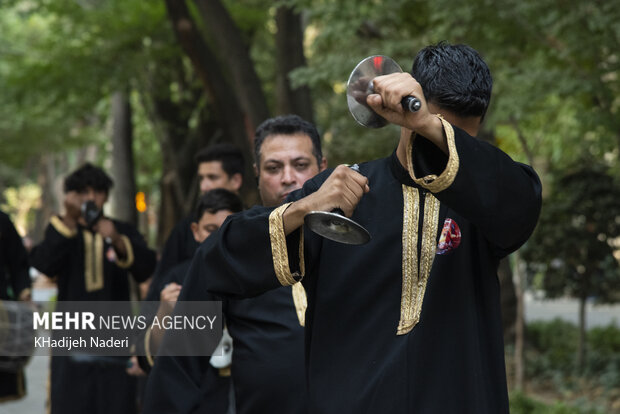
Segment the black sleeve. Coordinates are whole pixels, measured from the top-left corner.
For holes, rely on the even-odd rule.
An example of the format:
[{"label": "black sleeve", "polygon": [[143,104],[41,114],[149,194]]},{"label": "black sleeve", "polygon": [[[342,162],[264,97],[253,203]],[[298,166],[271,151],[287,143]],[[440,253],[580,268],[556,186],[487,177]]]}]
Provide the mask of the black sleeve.
[{"label": "black sleeve", "polygon": [[142,235],[132,226],[128,224],[115,221],[114,222],[118,232],[127,237],[131,246],[132,256],[134,257],[128,257],[129,261],[125,266],[131,273],[134,278],[137,282],[142,282],[149,278],[152,275],[156,265],[156,252],[148,247]]},{"label": "black sleeve", "polygon": [[30,259],[32,266],[47,276],[52,277],[59,275],[62,271],[66,269],[70,259],[70,255],[75,254],[78,248],[77,231],[70,231],[65,227],[57,216],[54,216],[46,228],[43,241],[33,248],[30,255]]},{"label": "black sleeve", "polygon": [[22,291],[31,287],[31,281],[29,275],[29,264],[27,252],[19,235],[9,218],[2,212],[2,225],[0,232],[1,241],[0,244],[5,249],[4,256],[6,260],[7,267],[10,277],[10,285],[17,299]]},{"label": "black sleeve", "polygon": [[191,221],[189,217],[180,221],[172,230],[165,243],[160,255],[147,296],[148,300],[159,300],[159,293],[161,289],[156,289],[168,272],[176,265],[187,260],[191,260],[199,244],[194,239],[190,229]]},{"label": "black sleeve", "polygon": [[[220,297],[235,298],[252,297],[283,285],[276,275],[272,247],[269,218],[274,208],[255,206],[250,209],[228,217],[217,233],[208,238],[199,248],[196,257],[207,265],[210,271],[206,289]],[[286,246],[282,246],[287,253],[291,272],[298,270],[300,258],[299,253],[300,229],[286,236]],[[286,201],[294,202],[317,190],[329,174],[328,172],[307,181],[303,188],[291,193]],[[305,253],[308,249],[308,244],[304,243]]]},{"label": "black sleeve", "polygon": [[[542,186],[537,174],[531,167],[514,161],[506,154],[496,147],[473,137],[454,126],[456,148],[459,158],[458,171],[451,186],[434,194],[438,199],[476,225],[494,248],[498,256],[503,256],[516,249],[525,242],[534,230],[540,211]],[[441,168],[445,165],[446,155],[422,136],[414,140],[413,153],[414,166],[418,176],[441,173]]]},{"label": "black sleeve", "polygon": [[[167,356],[161,355],[156,358],[155,363],[149,375],[145,397],[144,413],[192,413],[198,408],[202,400],[203,390],[202,384],[210,375],[215,368],[210,365],[210,358],[206,356]],[[189,269],[178,300],[183,301],[199,301],[216,300],[215,296],[209,293],[206,288],[205,265],[202,261],[194,259]],[[214,342],[204,345],[211,348],[208,352],[212,352],[218,344],[220,338],[215,338]],[[167,341],[167,336],[164,336],[163,341]],[[161,349],[165,346],[162,342]]]}]

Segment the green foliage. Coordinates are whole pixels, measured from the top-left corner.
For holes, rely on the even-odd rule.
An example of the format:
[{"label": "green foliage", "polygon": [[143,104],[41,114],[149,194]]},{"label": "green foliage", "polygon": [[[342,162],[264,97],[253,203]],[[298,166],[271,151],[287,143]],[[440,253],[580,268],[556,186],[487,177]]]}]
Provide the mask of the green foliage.
[{"label": "green foliage", "polygon": [[513,393],[510,397],[509,405],[511,414],[602,414],[602,412],[592,409],[583,409],[576,407],[572,407],[561,402],[550,405],[540,402],[528,397],[522,393]]},{"label": "green foliage", "polygon": [[585,159],[576,169],[558,174],[558,179],[545,200],[537,229],[523,251],[523,256],[528,262],[531,274],[542,273],[542,284],[547,296],[555,297],[567,294],[579,298],[594,296],[598,302],[615,302],[620,288],[620,272],[617,260],[613,257],[613,248],[610,242],[620,235],[620,186],[608,173],[604,166],[594,160]]},{"label": "green foliage", "polygon": [[168,56],[175,53],[163,6],[159,3],[132,1],[78,2],[70,0],[56,0],[43,2],[13,1],[13,7],[4,7],[0,15],[0,24],[3,28],[3,35],[0,41],[0,88],[4,92],[0,98],[0,131],[3,138],[3,150],[0,156],[0,161],[16,168],[22,166],[28,158],[46,152],[55,152],[94,143],[101,147],[106,142],[106,122],[109,116],[106,101],[112,92],[119,89],[128,89],[135,78],[145,73],[153,55]]},{"label": "green foliage", "polygon": [[[537,321],[528,323],[526,327],[526,377],[538,383],[551,382],[560,389],[573,389],[580,386],[573,378],[576,372],[576,361],[578,337],[578,328],[572,323],[558,319],[551,321]],[[583,375],[597,385],[608,391],[617,390],[620,386],[620,329],[615,322],[607,326],[591,328],[587,333],[586,344],[588,354]]]},{"label": "green foliage", "polygon": [[331,155],[370,158],[386,155],[386,147],[394,146],[394,130],[360,130],[347,113],[343,88],[351,70],[364,57],[374,54],[389,54],[408,71],[415,52],[425,45],[443,40],[470,44],[481,52],[489,64],[495,80],[493,100],[484,128],[499,138],[499,145],[517,160],[535,163],[544,170],[548,165],[564,169],[585,153],[595,158],[607,157],[613,171],[619,171],[620,121],[618,114],[620,83],[617,75],[619,62],[614,51],[620,50],[617,25],[612,22],[620,21],[620,2],[606,2],[547,0],[525,2],[476,0],[461,2],[442,0],[432,2],[393,0],[363,2],[326,0],[288,0],[281,3],[292,5],[305,13],[309,23],[307,33],[309,66],[293,72],[295,82],[312,87],[319,125],[334,138],[327,146]]},{"label": "green foliage", "polygon": [[589,330],[587,339],[590,350],[588,354],[587,369],[586,374],[599,380],[601,385],[607,390],[611,390],[620,388],[620,330],[615,324],[604,327],[597,327]]},{"label": "green foliage", "polygon": [[574,324],[558,319],[551,322],[544,322],[540,321],[528,323],[526,327],[526,338],[529,350],[528,357],[525,365],[527,370],[527,376],[541,378],[559,372],[563,375],[571,374],[575,368],[575,358],[577,350],[578,336],[578,331]]}]

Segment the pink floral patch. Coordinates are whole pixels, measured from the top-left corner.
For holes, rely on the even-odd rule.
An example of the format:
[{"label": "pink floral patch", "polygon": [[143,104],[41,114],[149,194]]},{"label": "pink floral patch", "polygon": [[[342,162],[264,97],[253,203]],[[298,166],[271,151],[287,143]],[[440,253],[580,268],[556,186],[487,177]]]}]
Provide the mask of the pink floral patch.
[{"label": "pink floral patch", "polygon": [[461,241],[461,233],[460,229],[458,225],[453,219],[447,218],[444,223],[439,241],[437,247],[436,254],[442,255],[446,254],[450,252],[458,247]]}]

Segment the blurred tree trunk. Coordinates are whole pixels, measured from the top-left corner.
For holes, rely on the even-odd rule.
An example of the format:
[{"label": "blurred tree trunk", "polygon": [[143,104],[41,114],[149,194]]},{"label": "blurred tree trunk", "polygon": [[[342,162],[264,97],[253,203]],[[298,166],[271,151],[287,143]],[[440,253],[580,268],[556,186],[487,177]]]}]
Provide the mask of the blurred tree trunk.
[{"label": "blurred tree trunk", "polygon": [[[172,57],[170,61],[163,63],[147,76],[140,88],[142,104],[151,122],[161,149],[162,159],[162,175],[160,179],[160,189],[161,193],[158,219],[157,246],[161,246],[176,223],[190,212],[196,194],[196,186],[195,182],[196,168],[193,155],[210,141],[211,134],[204,118],[208,116],[200,104],[203,94],[202,89],[192,87],[185,79],[183,65],[178,57]],[[169,92],[169,84],[176,84],[183,99],[173,100]],[[192,131],[190,119],[198,117],[198,124]]]},{"label": "blurred tree trunk", "polygon": [[30,236],[34,244],[39,243],[43,238],[45,229],[51,216],[61,212],[61,207],[57,195],[58,192],[55,184],[58,174],[55,165],[55,156],[52,154],[44,154],[40,156],[39,169],[37,176],[37,183],[41,190],[41,207],[36,210],[35,223]]},{"label": "blurred tree trunk", "polygon": [[136,192],[133,151],[133,137],[132,112],[127,93],[120,91],[116,91],[111,98],[112,126],[112,144],[111,175],[114,181],[114,187],[111,194],[112,217],[137,226],[137,214],[134,201]]},{"label": "blurred tree trunk", "polygon": [[276,61],[276,102],[278,115],[291,113],[296,114],[308,121],[314,122],[313,108],[311,99],[310,90],[307,86],[293,88],[289,76],[290,72],[299,67],[306,66],[303,43],[304,35],[301,14],[286,6],[279,6],[276,12],[276,20],[277,30],[275,38],[277,56]]},{"label": "blurred tree trunk", "polygon": [[[241,149],[246,159],[246,170],[251,172],[252,156],[251,142],[254,135],[249,134],[246,124],[244,114],[237,97],[234,93],[217,61],[215,56],[202,37],[195,24],[184,1],[172,0],[165,1],[174,32],[181,46],[191,61],[198,76],[203,83],[217,117],[226,137],[226,141],[231,142]],[[258,202],[258,193],[255,185],[252,180],[245,179],[240,193],[248,205]]]},{"label": "blurred tree trunk", "polygon": [[245,115],[245,125],[248,131],[248,136],[253,137],[256,127],[270,116],[269,111],[260,80],[254,68],[254,64],[251,59],[248,46],[244,41],[240,30],[222,3],[218,0],[194,0],[200,12],[200,16],[210,39],[214,42],[216,50],[222,51],[219,56],[223,63],[225,73],[230,73],[232,86]]},{"label": "blurred tree trunk", "polygon": [[579,375],[583,374],[585,365],[586,353],[586,302],[587,296],[585,292],[587,292],[584,288],[583,293],[579,298],[579,316],[578,320],[579,326],[579,338],[577,354],[577,367]]}]

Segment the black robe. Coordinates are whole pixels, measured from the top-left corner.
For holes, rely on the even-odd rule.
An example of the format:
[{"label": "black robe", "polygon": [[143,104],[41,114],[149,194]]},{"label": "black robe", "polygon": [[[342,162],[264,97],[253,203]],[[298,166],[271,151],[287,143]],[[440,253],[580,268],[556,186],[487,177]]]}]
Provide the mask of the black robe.
[{"label": "black robe", "polygon": [[176,266],[193,258],[195,252],[199,245],[196,241],[191,230],[192,217],[188,216],[177,223],[166,240],[147,294],[147,300],[159,300],[159,295],[164,284],[163,280],[169,277],[169,272]]},{"label": "black robe", "polygon": [[[28,255],[20,237],[7,214],[0,211],[0,300],[17,300],[24,290],[29,290],[31,286],[29,271]],[[8,361],[0,355],[0,402],[22,398],[26,393],[26,384],[23,369],[7,371],[2,369],[3,363]],[[12,363],[17,362],[14,358],[10,358]]]},{"label": "black robe", "polygon": [[[148,279],[155,268],[156,260],[155,252],[148,248],[142,236],[134,227],[126,223],[114,221],[115,228],[120,233],[128,253],[124,260],[119,260],[112,246],[98,235],[82,228],[71,232],[58,217],[53,217],[46,230],[44,240],[31,251],[31,264],[45,275],[57,278],[59,307],[63,301],[130,301],[129,274],[138,282]],[[52,356],[50,393],[51,413],[134,413],[136,404],[136,379],[126,374],[127,358],[94,358],[91,362],[77,361],[71,357]]]},{"label": "black robe", "polygon": [[[446,123],[443,127],[448,137],[449,157],[423,137],[414,139],[411,159],[415,182],[395,155],[359,165],[362,174],[369,178],[370,192],[364,195],[351,217],[371,232],[371,242],[357,247],[323,239],[307,229],[303,229],[305,276],[302,280],[308,295],[305,347],[310,413],[508,413],[508,405],[497,267],[500,259],[524,243],[535,227],[541,204],[541,183],[531,167],[515,162],[500,150]],[[227,219],[218,234],[201,247],[203,263],[210,269],[218,269],[207,280],[207,289],[214,294],[232,297],[248,297],[299,279],[292,274],[284,275],[278,270],[287,255],[292,269],[302,271],[298,251],[300,229],[286,237],[286,255],[272,255],[272,247],[285,243],[272,238],[282,221],[272,209],[255,208]],[[307,182],[302,189],[288,196],[290,202],[316,191],[331,173],[327,171]]]},{"label": "black robe", "polygon": [[[200,384],[197,393],[201,395],[199,409],[214,414],[225,414],[230,412],[231,388],[230,369],[217,369],[210,365],[205,366],[203,375],[200,380]],[[159,274],[157,279],[153,278],[147,297],[149,311],[142,309],[150,323],[156,315],[156,308],[152,302],[160,302],[160,291],[168,284],[174,282],[180,285],[184,285],[192,260],[185,260],[168,268],[166,274]],[[151,376],[152,367],[159,364],[160,357],[156,358],[149,352],[145,342],[148,338],[145,331],[142,331],[136,341],[136,348],[139,354],[149,356],[137,356],[141,368]],[[149,404],[145,397],[146,404],[145,413],[149,412]],[[164,410],[163,412],[177,412],[174,410]]]},{"label": "black robe", "polygon": [[[291,287],[282,287],[250,299],[226,300],[207,292],[206,284],[213,269],[204,265],[202,244],[197,252],[183,285],[179,300],[190,301],[221,300],[223,313],[229,333],[233,339],[232,380],[234,388],[237,414],[272,413],[307,414],[307,399],[304,374],[303,340],[304,332],[297,315]],[[200,405],[205,382],[213,382],[210,373],[213,369],[209,363],[209,357],[200,356],[190,357],[158,356],[149,377],[145,399],[144,414],[202,412]]]}]

